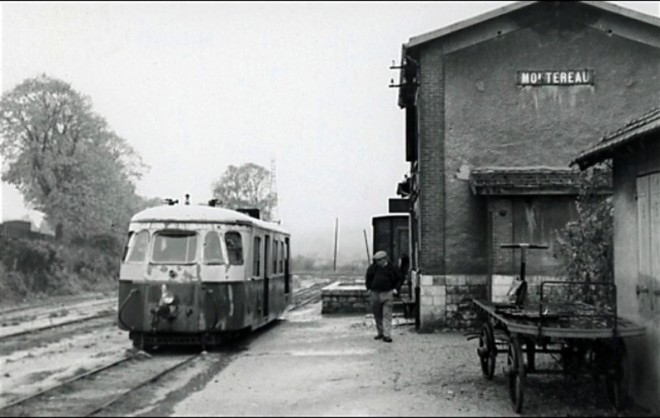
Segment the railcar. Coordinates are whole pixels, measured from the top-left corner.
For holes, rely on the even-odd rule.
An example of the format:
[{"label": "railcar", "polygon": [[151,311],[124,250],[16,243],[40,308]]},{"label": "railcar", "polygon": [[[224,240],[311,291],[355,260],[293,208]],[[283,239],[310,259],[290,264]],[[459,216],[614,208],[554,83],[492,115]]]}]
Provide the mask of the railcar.
[{"label": "railcar", "polygon": [[127,242],[121,262],[118,297],[118,327],[128,332],[134,346],[139,349],[149,350],[161,345],[215,345],[236,334],[250,332],[279,318],[291,302],[292,292],[290,269],[290,233],[278,224],[262,220],[248,214],[211,205],[183,205],[169,204],[147,209],[134,215],[130,221]]}]

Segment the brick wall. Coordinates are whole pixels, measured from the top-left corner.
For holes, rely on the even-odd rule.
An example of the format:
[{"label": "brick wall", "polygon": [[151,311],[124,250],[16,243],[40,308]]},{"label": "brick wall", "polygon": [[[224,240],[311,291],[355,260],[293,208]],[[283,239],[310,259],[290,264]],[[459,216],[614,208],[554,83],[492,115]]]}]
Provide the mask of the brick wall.
[{"label": "brick wall", "polygon": [[420,151],[419,156],[419,171],[420,187],[423,191],[420,195],[420,227],[422,231],[419,260],[425,274],[443,274],[445,269],[444,240],[444,131],[444,78],[442,58],[442,54],[438,53],[424,54],[421,58],[419,100]]},{"label": "brick wall", "polygon": [[489,211],[491,214],[491,238],[492,270],[494,274],[513,271],[513,258],[514,252],[510,249],[503,249],[499,247],[501,243],[513,243],[513,212],[512,201],[509,199],[491,199],[489,202]]}]

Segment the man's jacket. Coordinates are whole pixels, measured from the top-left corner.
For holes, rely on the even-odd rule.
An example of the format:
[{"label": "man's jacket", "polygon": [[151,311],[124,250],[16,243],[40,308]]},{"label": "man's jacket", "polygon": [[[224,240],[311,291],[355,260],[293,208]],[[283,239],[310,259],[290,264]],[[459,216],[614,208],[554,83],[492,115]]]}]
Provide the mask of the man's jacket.
[{"label": "man's jacket", "polygon": [[398,272],[389,262],[386,266],[381,266],[376,263],[373,263],[368,267],[365,278],[366,288],[371,291],[382,292],[399,289],[401,285],[401,280]]}]

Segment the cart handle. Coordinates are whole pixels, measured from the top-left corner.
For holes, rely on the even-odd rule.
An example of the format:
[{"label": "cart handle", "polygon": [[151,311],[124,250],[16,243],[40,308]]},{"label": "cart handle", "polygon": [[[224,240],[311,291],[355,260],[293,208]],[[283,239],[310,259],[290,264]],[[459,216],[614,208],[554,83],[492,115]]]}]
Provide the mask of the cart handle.
[{"label": "cart handle", "polygon": [[526,298],[527,289],[526,286],[526,249],[548,249],[550,246],[543,244],[519,243],[507,243],[499,245],[502,248],[521,249],[520,280],[524,283],[521,287],[519,292],[516,297],[516,306],[520,306],[523,305]]}]

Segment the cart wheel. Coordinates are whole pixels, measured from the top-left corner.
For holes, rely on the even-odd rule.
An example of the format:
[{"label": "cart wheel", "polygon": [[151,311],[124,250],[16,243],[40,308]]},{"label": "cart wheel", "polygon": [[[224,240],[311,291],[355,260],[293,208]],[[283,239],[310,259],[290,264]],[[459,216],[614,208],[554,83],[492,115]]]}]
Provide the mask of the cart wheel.
[{"label": "cart wheel", "polygon": [[495,369],[496,357],[497,353],[494,336],[494,330],[492,324],[486,322],[482,327],[479,342],[478,355],[479,353],[481,367],[483,375],[487,380],[491,380],[493,377]]},{"label": "cart wheel", "polygon": [[514,334],[510,339],[509,343],[507,360],[509,380],[509,391],[513,409],[516,413],[520,413],[522,409],[524,394],[525,372],[524,362],[522,354],[521,345],[519,337]]},{"label": "cart wheel", "polygon": [[608,398],[612,406],[618,411],[624,409],[626,404],[628,378],[626,365],[627,357],[625,345],[622,339],[618,338],[613,348],[611,346],[606,360],[608,365],[606,371],[605,382]]}]

